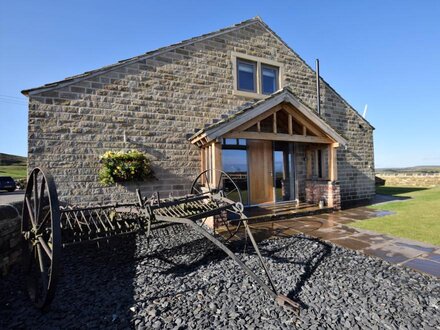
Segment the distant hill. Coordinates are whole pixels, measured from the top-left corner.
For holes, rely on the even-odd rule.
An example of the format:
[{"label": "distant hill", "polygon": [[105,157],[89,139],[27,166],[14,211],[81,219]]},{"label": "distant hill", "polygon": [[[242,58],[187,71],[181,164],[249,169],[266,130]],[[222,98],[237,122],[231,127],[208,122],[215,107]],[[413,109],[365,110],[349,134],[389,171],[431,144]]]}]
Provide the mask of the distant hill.
[{"label": "distant hill", "polygon": [[2,153],[0,153],[0,164],[1,166],[14,165],[26,165],[27,163],[27,158],[25,157],[13,155]]},{"label": "distant hill", "polygon": [[402,168],[378,168],[376,169],[376,173],[440,173],[440,165],[436,165],[434,166],[418,166]]}]

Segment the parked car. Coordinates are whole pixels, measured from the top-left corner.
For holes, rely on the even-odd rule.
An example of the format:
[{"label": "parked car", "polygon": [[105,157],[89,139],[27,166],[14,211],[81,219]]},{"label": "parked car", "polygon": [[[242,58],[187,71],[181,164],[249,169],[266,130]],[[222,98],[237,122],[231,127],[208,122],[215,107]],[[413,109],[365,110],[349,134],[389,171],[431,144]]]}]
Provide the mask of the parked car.
[{"label": "parked car", "polygon": [[12,192],[16,190],[16,184],[13,178],[8,176],[0,176],[0,190],[7,190],[8,192]]}]

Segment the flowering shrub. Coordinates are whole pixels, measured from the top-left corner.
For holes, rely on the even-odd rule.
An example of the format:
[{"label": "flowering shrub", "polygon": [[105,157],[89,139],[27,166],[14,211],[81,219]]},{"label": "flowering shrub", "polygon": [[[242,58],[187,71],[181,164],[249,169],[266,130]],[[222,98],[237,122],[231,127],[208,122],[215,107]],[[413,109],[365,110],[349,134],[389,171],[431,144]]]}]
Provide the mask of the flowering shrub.
[{"label": "flowering shrub", "polygon": [[116,182],[139,181],[154,177],[153,176],[153,171],[151,167],[151,163],[147,156],[141,152],[134,150],[127,151],[108,151],[101,156],[100,159],[101,167],[99,171],[99,179],[100,183],[106,186],[113,184]]}]

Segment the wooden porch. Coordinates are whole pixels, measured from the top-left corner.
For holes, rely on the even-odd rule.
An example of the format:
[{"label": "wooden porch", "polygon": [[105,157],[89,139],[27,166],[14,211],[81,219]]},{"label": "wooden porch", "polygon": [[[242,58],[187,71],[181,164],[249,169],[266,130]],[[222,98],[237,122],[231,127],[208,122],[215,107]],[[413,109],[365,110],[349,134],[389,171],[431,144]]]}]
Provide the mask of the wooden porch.
[{"label": "wooden porch", "polygon": [[[229,141],[236,141],[236,149],[245,149],[247,153],[247,159],[248,205],[270,205],[279,200],[276,196],[274,155],[276,150],[283,152],[284,161],[282,179],[290,191],[286,196],[282,196],[281,200],[297,200],[303,196],[303,192],[299,193],[299,185],[303,185],[303,181],[299,182],[296,176],[297,167],[295,157],[294,145],[305,146],[304,158],[298,159],[300,164],[302,173],[306,173],[306,177],[300,180],[307,180],[306,189],[306,201],[313,204],[299,205],[300,210],[311,206],[323,200],[328,207],[339,209],[338,187],[337,148],[347,144],[346,140],[341,136],[318,115],[299,101],[289,90],[283,90],[264,100],[258,102],[246,109],[242,110],[237,114],[212,125],[192,136],[189,140],[200,148],[201,171],[209,169],[223,170],[223,153],[225,148],[231,149]],[[259,207],[266,209],[266,215],[292,212],[297,214],[296,205],[289,203],[278,202],[280,206],[270,211],[271,207]],[[215,172],[208,182],[201,182],[206,185],[212,185],[221,178]]]}]

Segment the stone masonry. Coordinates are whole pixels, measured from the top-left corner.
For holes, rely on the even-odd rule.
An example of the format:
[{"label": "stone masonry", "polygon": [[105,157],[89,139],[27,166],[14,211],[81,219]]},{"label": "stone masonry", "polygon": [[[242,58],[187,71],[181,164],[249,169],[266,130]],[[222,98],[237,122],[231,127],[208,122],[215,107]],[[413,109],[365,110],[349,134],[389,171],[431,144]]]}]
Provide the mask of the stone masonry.
[{"label": "stone masonry", "polygon": [[[61,200],[70,203],[125,201],[133,200],[135,189],[139,187],[146,195],[158,190],[164,196],[171,192],[175,195],[188,194],[191,181],[200,170],[200,158],[198,148],[190,144],[187,139],[193,132],[223,115],[231,114],[238,107],[253,99],[234,94],[231,52],[236,52],[277,61],[283,65],[283,86],[289,86],[295,95],[312,108],[316,109],[315,72],[271,30],[257,17],[227,29],[143,55],[109,68],[25,92],[29,97],[29,169],[39,165],[48,168],[54,176]],[[339,148],[337,155],[339,177],[342,201],[346,202],[372,198],[374,190],[373,128],[322,79],[321,84],[322,117],[337,131],[349,141],[347,149]],[[99,157],[107,150],[137,149],[149,154],[153,160],[156,179],[137,183],[102,187],[97,179]],[[304,160],[298,156],[298,166],[304,166]],[[297,168],[298,173],[305,173],[304,168]]]},{"label": "stone masonry", "polygon": [[8,273],[11,266],[19,262],[20,261],[21,253],[21,203],[0,205],[0,275],[4,275]]}]

